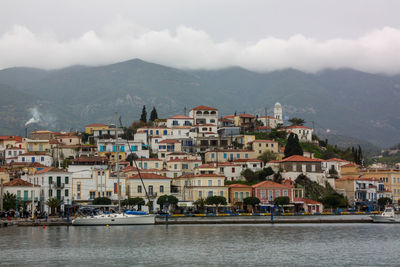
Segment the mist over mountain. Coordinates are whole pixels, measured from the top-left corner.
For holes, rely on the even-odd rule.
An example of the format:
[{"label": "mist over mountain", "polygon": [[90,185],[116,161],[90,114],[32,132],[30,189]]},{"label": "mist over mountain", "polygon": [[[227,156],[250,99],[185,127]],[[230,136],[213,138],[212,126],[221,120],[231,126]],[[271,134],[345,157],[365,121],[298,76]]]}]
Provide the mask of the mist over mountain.
[{"label": "mist over mountain", "polygon": [[390,76],[371,74],[349,69],[327,70],[311,74],[292,69],[263,73],[254,72],[238,67],[215,70],[180,70],[135,59],[119,63],[97,67],[75,66],[52,71],[28,68],[13,68],[0,71],[0,135],[9,134],[23,134],[25,125],[32,115],[30,111],[35,107],[42,114],[40,122],[29,125],[29,129],[33,128],[58,130],[83,129],[84,125],[97,122],[110,123],[116,110],[121,116],[125,125],[139,118],[142,106],[146,105],[149,110],[155,105],[160,117],[166,117],[181,113],[197,105],[206,105],[218,108],[222,115],[242,112],[265,115],[265,110],[271,116],[274,103],[279,102],[283,105],[284,116],[304,118],[309,126],[314,125],[318,132],[334,136],[348,136],[358,139],[362,139],[378,146],[390,146],[400,141],[400,117],[398,109],[400,98],[400,76]]}]

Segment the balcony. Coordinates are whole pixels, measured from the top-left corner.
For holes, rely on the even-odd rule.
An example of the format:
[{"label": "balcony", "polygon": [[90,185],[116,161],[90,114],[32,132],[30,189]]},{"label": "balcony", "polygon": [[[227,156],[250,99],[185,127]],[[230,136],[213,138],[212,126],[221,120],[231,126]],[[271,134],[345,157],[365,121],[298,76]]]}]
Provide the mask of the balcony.
[{"label": "balcony", "polygon": [[64,183],[58,183],[53,181],[52,183],[52,187],[56,189],[63,189],[65,185]]}]

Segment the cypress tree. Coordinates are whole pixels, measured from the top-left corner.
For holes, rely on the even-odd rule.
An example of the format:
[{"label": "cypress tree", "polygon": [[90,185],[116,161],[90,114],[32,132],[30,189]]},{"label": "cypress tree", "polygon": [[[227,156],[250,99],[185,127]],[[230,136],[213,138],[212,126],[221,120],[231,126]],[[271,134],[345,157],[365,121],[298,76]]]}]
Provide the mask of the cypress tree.
[{"label": "cypress tree", "polygon": [[289,157],[293,155],[303,155],[303,151],[300,145],[300,143],[297,135],[293,133],[291,133],[288,138],[287,144],[286,144],[284,153],[285,157],[285,158]]},{"label": "cypress tree", "polygon": [[158,115],[156,110],[154,106],[153,108],[150,115],[150,121],[156,121],[154,120],[158,119]]},{"label": "cypress tree", "polygon": [[141,118],[140,116],[140,121],[144,122],[145,124],[147,121],[147,116],[146,107],[144,104],[142,111]]}]

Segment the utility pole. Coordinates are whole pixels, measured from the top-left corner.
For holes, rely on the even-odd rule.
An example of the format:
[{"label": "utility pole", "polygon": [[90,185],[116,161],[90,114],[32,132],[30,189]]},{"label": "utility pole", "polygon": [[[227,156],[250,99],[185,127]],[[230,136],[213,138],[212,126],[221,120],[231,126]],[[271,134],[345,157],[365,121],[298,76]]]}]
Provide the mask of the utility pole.
[{"label": "utility pole", "polygon": [[1,190],[0,195],[1,193],[0,200],[0,211],[3,211],[3,188],[4,190],[3,182],[3,178],[1,178]]},{"label": "utility pole", "polygon": [[118,115],[116,111],[115,114],[115,137],[116,155],[116,162],[117,180],[117,184],[118,202],[118,211],[121,212],[121,208],[120,193],[120,179],[119,160],[119,147],[117,143],[118,139],[118,132],[117,128],[118,122]]},{"label": "utility pole", "polygon": [[31,200],[32,206],[31,210],[32,214],[31,215],[33,221],[35,219],[34,206],[35,208],[34,203],[34,189],[35,177],[33,177],[32,186],[32,190],[31,194],[32,202]]}]

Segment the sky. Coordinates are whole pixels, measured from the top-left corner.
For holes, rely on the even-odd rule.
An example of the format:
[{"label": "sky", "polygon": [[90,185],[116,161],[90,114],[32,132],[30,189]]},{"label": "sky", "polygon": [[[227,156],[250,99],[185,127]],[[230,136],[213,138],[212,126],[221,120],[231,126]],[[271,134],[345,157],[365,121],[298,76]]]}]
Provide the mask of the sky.
[{"label": "sky", "polygon": [[328,68],[351,68],[372,73],[400,74],[400,1],[396,0],[345,0],[294,0],[264,1],[248,0],[244,1],[230,0],[148,0],[144,1],[100,0],[70,1],[50,0],[1,0],[0,5],[0,69],[21,66],[54,69],[75,65],[104,65],[136,58],[173,67],[188,69],[214,69],[236,66],[262,72],[290,68],[312,73]]}]

